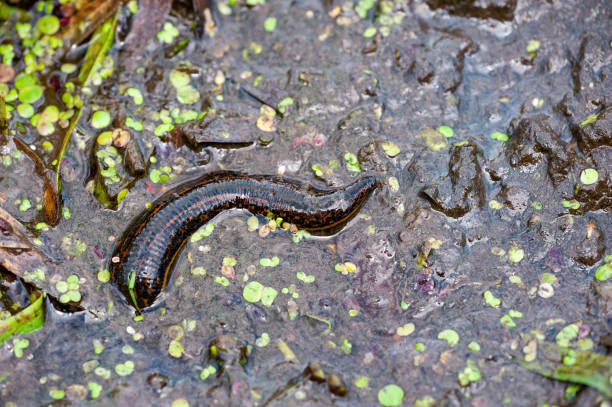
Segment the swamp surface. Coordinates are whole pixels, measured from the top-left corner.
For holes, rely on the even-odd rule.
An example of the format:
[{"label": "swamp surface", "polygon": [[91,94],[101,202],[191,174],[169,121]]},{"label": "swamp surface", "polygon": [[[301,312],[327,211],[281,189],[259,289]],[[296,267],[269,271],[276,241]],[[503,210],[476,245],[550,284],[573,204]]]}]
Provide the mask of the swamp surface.
[{"label": "swamp surface", "polygon": [[[0,406],[68,405],[277,406],[610,406],[612,361],[607,355],[612,344],[612,111],[612,6],[607,0],[357,1],[218,0],[210,13],[187,1],[142,0],[124,3],[108,1],[108,10],[82,19],[99,30],[83,38],[67,33],[79,14],[78,2],[37,1],[27,11],[0,6],[0,94],[6,99],[8,120],[0,138],[0,205],[8,214],[0,219],[4,240],[0,240],[0,317],[7,321],[37,301],[45,320],[37,331],[5,338],[0,348]],[[181,252],[161,305],[139,316],[107,278],[114,245],[132,219],[165,191],[199,174],[227,169],[250,174],[280,174],[322,187],[341,187],[364,175],[376,175],[380,185],[356,218],[337,235],[320,239],[283,228],[283,222],[242,212],[228,212],[194,234]],[[58,169],[61,186],[55,218],[44,197],[58,187],[53,169]],[[23,224],[26,247],[16,246],[9,217]],[[39,260],[22,258],[37,250]]]}]

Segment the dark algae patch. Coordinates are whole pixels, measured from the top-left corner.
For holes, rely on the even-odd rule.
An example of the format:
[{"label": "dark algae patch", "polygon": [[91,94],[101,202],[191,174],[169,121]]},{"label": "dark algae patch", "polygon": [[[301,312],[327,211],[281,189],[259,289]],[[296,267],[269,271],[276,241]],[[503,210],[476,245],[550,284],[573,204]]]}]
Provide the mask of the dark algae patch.
[{"label": "dark algae patch", "polygon": [[[271,0],[0,1],[0,365],[0,406],[78,405],[257,406],[607,406],[611,405],[612,230],[611,11],[608,1],[521,1]],[[219,183],[207,197],[222,197],[219,208],[184,217],[186,206],[203,205],[196,179]],[[376,192],[356,199],[351,188],[361,183],[368,192],[376,179]],[[165,281],[147,280],[146,272]]]}]

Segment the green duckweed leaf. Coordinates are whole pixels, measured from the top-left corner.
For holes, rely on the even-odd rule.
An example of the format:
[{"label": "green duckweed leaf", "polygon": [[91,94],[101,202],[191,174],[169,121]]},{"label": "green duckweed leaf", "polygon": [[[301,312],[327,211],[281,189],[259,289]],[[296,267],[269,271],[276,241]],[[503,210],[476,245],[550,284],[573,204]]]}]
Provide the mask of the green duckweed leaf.
[{"label": "green duckweed leaf", "polygon": [[397,385],[393,384],[389,384],[378,391],[378,400],[381,405],[387,407],[393,407],[401,405],[403,401],[404,393],[403,389]]},{"label": "green duckweed leaf", "polygon": [[264,25],[264,29],[269,32],[270,32],[274,31],[276,27],[277,21],[275,17],[269,17],[265,20]]},{"label": "green duckweed leaf", "polygon": [[508,141],[509,138],[506,134],[496,131],[492,133],[491,132],[490,138],[496,140],[501,141],[503,142]]},{"label": "green duckweed leaf", "polygon": [[90,381],[87,385],[89,392],[90,390],[90,395],[92,399],[94,399],[98,398],[102,390],[102,386],[95,382]]},{"label": "green duckweed leaf", "polygon": [[516,263],[520,262],[523,259],[524,255],[524,250],[518,247],[514,246],[508,250],[508,257],[511,262]]},{"label": "green duckweed leaf", "polygon": [[596,183],[598,180],[598,171],[592,168],[587,168],[582,171],[580,176],[580,180],[582,184],[586,185],[590,185]]},{"label": "green duckweed leaf", "polygon": [[109,113],[105,111],[96,111],[92,116],[91,120],[91,124],[94,128],[99,129],[105,128],[106,127],[110,124],[111,118]]},{"label": "green duckweed leaf", "polygon": [[243,297],[249,302],[253,303],[257,302],[262,298],[264,287],[262,284],[256,281],[251,281],[244,286],[243,293]]},{"label": "green duckweed leaf", "polygon": [[192,243],[200,240],[204,237],[207,237],[211,235],[214,230],[215,227],[214,223],[210,222],[205,225],[197,230],[191,237],[190,240]]},{"label": "green duckweed leaf", "polygon": [[51,35],[55,34],[60,28],[60,24],[59,20],[57,16],[50,14],[52,15],[47,15],[42,17],[38,20],[37,25],[38,29],[44,34]]},{"label": "green duckweed leaf", "polygon": [[447,329],[445,330],[444,330],[439,333],[437,338],[440,339],[446,340],[449,345],[449,346],[454,347],[459,341],[459,334],[455,331],[451,329]]}]

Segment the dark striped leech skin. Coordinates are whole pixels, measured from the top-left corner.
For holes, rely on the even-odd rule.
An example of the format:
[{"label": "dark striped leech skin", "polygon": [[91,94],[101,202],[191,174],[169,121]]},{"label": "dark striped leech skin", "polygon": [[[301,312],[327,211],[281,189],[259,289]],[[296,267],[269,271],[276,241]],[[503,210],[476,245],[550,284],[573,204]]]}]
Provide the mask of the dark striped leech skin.
[{"label": "dark striped leech skin", "polygon": [[134,219],[116,245],[109,268],[112,280],[130,304],[141,310],[154,306],[167,286],[174,264],[186,241],[196,230],[222,212],[229,209],[243,209],[257,215],[265,215],[270,213],[315,235],[331,235],[341,230],[347,222],[358,213],[376,187],[376,180],[373,176],[364,177],[342,188],[330,189],[319,189],[297,181],[277,176],[251,175],[229,172],[215,172],[186,182],[170,190]]}]

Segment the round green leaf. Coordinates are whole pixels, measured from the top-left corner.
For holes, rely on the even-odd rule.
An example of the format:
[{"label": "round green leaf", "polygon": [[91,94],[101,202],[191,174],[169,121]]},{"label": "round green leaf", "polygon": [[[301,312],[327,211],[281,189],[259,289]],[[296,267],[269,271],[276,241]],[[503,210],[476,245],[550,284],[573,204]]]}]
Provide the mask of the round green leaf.
[{"label": "round green leaf", "polygon": [[99,145],[103,145],[103,146],[112,144],[112,132],[110,131],[105,131],[101,133],[100,133],[97,138],[97,142]]},{"label": "round green leaf", "polygon": [[452,128],[448,126],[444,125],[443,125],[439,127],[438,126],[438,131],[443,135],[448,138],[453,136],[454,134],[454,132]]},{"label": "round green leaf", "polygon": [[381,405],[388,407],[400,406],[402,403],[404,395],[404,392],[402,388],[394,384],[390,384],[382,388],[378,393],[378,400]]},{"label": "round green leaf", "polygon": [[533,39],[529,41],[526,47],[526,50],[529,54],[538,50],[541,44],[541,42],[537,40]]},{"label": "round green leaf", "polygon": [[122,364],[121,363],[116,365],[115,368],[116,373],[121,376],[126,376],[132,373],[134,369],[134,362],[130,360],[129,360]]},{"label": "round green leaf", "polygon": [[190,78],[188,74],[184,72],[174,70],[170,72],[170,81],[173,86],[178,89],[183,87],[189,84]]},{"label": "round green leaf", "polygon": [[508,141],[509,138],[508,137],[506,134],[496,131],[492,133],[491,132],[490,138],[493,139],[501,141]]},{"label": "round green leaf", "polygon": [[383,150],[389,157],[393,157],[397,156],[400,152],[400,147],[396,144],[391,141],[384,142],[381,146]]},{"label": "round green leaf", "polygon": [[64,293],[68,290],[67,283],[64,281],[58,281],[56,284],[56,288],[60,293]]},{"label": "round green leaf", "polygon": [[416,326],[412,323],[408,323],[396,329],[396,334],[400,336],[407,336],[414,332]]},{"label": "round green leaf", "polygon": [[259,301],[261,298],[264,290],[264,286],[260,283],[256,281],[252,281],[245,286],[243,290],[243,297],[248,301],[253,303]]},{"label": "round green leaf", "polygon": [[496,200],[493,200],[489,201],[489,208],[497,210],[503,208],[503,203],[500,202]]},{"label": "round green leaf", "polygon": [[457,332],[451,329],[447,329],[442,331],[438,334],[438,339],[442,339],[446,340],[451,347],[453,347],[457,344],[459,340],[459,336]]},{"label": "round green leaf", "polygon": [[439,151],[446,148],[448,144],[447,138],[440,132],[435,129],[431,128],[425,128],[421,133],[421,137],[425,140],[427,145],[434,151]]},{"label": "round green leaf", "polygon": [[92,115],[91,122],[92,126],[97,129],[101,129],[106,127],[110,124],[111,118],[109,113],[105,111],[97,111]]},{"label": "round green leaf", "polygon": [[77,69],[77,65],[70,63],[65,63],[61,65],[60,70],[64,73],[69,74],[73,72]]},{"label": "round green leaf", "polygon": [[590,185],[596,183],[598,180],[598,171],[592,168],[586,168],[588,169],[584,169],[581,173],[580,179],[582,184],[586,185]]},{"label": "round green leaf", "polygon": [[99,270],[97,274],[97,277],[99,281],[104,283],[109,281],[110,279],[110,272],[106,269],[101,269],[103,270]]},{"label": "round green leaf", "polygon": [[279,292],[275,289],[271,287],[263,287],[261,295],[261,301],[263,305],[267,306],[271,306],[278,293]]},{"label": "round green leaf", "polygon": [[605,281],[611,278],[612,276],[612,263],[606,263],[599,267],[596,271],[595,275],[596,279],[601,281]]},{"label": "round green leaf", "polygon": [[41,115],[41,119],[45,121],[52,122],[57,122],[59,119],[59,110],[56,106],[52,105],[50,105],[46,107]]},{"label": "round green leaf", "polygon": [[19,104],[17,107],[17,111],[20,116],[24,118],[30,118],[34,113],[34,109],[31,104],[27,103],[22,103],[24,104]]},{"label": "round green leaf", "polygon": [[170,355],[176,358],[180,358],[182,355],[184,351],[184,347],[183,347],[182,343],[177,340],[172,340],[169,345],[168,352]]},{"label": "round green leaf", "polygon": [[375,27],[369,27],[364,31],[363,36],[366,38],[370,38],[374,36],[376,34],[377,30]]},{"label": "round green leaf", "polygon": [[135,88],[128,88],[126,92],[126,94],[132,97],[135,104],[139,105],[143,103],[143,98],[142,94],[139,89]]},{"label": "round green leaf", "polygon": [[17,90],[20,90],[28,86],[31,86],[36,84],[36,78],[33,74],[29,74],[23,73],[16,76],[15,81],[15,86]]},{"label": "round green leaf", "polygon": [[58,31],[60,27],[60,23],[58,18],[54,15],[46,15],[39,19],[37,25],[40,31],[44,34],[50,35],[54,34]]},{"label": "round green leaf", "polygon": [[511,262],[516,263],[520,262],[523,259],[524,255],[524,250],[518,247],[513,247],[508,250],[508,257]]},{"label": "round green leaf", "polygon": [[23,88],[19,91],[19,100],[23,103],[34,103],[42,97],[43,91],[42,87],[38,85],[31,85]]},{"label": "round green leaf", "polygon": [[264,23],[264,29],[269,32],[274,31],[274,30],[276,27],[277,21],[275,17],[270,17],[266,19]]},{"label": "round green leaf", "polygon": [[53,389],[49,391],[50,398],[51,397],[56,400],[60,400],[64,398],[65,396],[65,391],[61,390]]},{"label": "round green leaf", "polygon": [[200,97],[200,93],[190,85],[187,85],[177,89],[177,98],[180,103],[185,104],[192,104],[198,101]]},{"label": "round green leaf", "polygon": [[66,294],[70,300],[71,301],[75,302],[79,302],[81,299],[81,294],[78,292],[80,291],[72,290],[70,292],[69,290]]},{"label": "round green leaf", "polygon": [[52,122],[48,121],[40,121],[36,127],[40,135],[45,136],[47,136],[51,134],[55,131],[55,128]]}]

